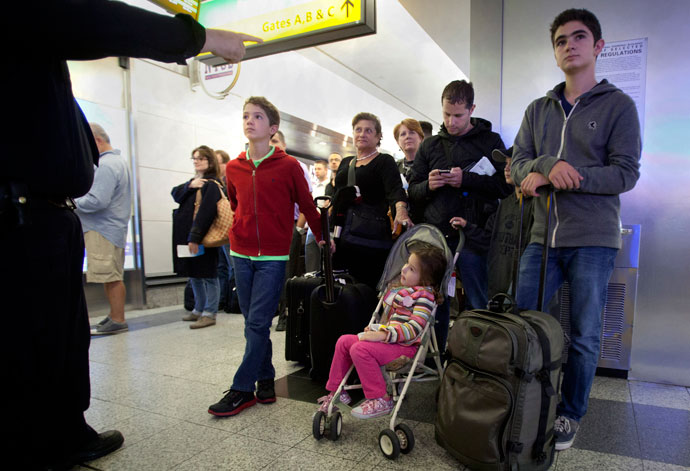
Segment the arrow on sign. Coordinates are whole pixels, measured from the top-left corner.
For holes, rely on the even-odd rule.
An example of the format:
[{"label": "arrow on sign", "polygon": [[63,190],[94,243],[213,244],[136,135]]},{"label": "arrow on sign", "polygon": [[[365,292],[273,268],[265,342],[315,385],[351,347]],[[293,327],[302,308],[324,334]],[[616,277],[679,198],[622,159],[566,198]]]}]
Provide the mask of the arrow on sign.
[{"label": "arrow on sign", "polygon": [[344,8],[346,8],[346,16],[349,17],[349,8],[350,6],[354,8],[354,2],[353,4],[350,0],[346,0],[341,7],[341,11]]}]

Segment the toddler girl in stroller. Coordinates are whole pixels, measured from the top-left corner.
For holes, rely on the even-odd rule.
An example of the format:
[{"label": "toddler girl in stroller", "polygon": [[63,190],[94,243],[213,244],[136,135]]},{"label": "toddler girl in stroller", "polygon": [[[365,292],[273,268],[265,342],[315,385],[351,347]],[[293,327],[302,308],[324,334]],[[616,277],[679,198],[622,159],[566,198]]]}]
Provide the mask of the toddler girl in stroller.
[{"label": "toddler girl in stroller", "polygon": [[[410,249],[410,255],[397,281],[390,283],[382,299],[384,309],[379,322],[370,324],[358,335],[342,335],[337,342],[326,388],[330,393],[317,401],[321,403],[320,411],[326,413],[335,392],[353,364],[357,370],[366,400],[351,411],[353,416],[364,419],[389,414],[393,408],[393,401],[387,393],[385,380],[379,367],[403,356],[413,358],[421,342],[421,335],[432,313],[435,303],[442,302],[440,286],[447,269],[447,259],[443,250],[429,243],[417,242]],[[352,399],[344,389],[339,398],[342,403],[349,404]]]}]

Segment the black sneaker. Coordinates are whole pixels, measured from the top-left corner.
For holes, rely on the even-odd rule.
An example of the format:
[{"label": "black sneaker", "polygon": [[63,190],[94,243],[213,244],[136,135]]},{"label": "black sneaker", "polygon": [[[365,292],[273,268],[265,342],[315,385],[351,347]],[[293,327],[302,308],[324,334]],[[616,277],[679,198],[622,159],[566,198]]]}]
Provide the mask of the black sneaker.
[{"label": "black sneaker", "polygon": [[554,426],[554,432],[556,441],[555,444],[555,450],[560,451],[565,450],[571,447],[574,441],[575,436],[579,426],[578,422],[565,416],[558,416],[555,421]]},{"label": "black sneaker", "polygon": [[279,315],[275,330],[278,332],[284,331],[286,330],[287,318],[285,311],[284,311]]},{"label": "black sneaker", "polygon": [[234,416],[243,410],[256,404],[257,400],[253,392],[245,392],[233,390],[225,391],[227,393],[218,403],[209,406],[208,412],[213,415],[220,417]]},{"label": "black sneaker", "polygon": [[270,379],[258,380],[257,385],[256,400],[260,403],[267,404],[276,402],[276,398],[274,386],[274,378],[268,378]]}]

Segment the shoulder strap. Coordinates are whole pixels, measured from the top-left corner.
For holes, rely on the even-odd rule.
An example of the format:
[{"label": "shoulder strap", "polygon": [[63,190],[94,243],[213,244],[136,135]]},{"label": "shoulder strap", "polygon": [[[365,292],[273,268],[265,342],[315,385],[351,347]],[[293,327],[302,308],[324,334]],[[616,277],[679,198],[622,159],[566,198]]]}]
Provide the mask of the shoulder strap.
[{"label": "shoulder strap", "polygon": [[218,181],[214,179],[211,179],[218,187],[220,191],[221,197],[221,199],[225,199],[227,198],[225,193],[223,185]]},{"label": "shoulder strap", "polygon": [[356,156],[353,156],[350,164],[348,170],[348,186],[355,186],[355,180]]},{"label": "shoulder strap", "polygon": [[535,375],[541,384],[541,399],[540,412],[536,438],[532,450],[532,457],[539,463],[543,463],[548,457],[544,451],[544,447],[547,439],[547,424],[550,405],[550,397],[556,395],[556,391],[550,380],[550,375],[552,368],[560,366],[560,362],[551,363],[551,351],[549,339],[543,329],[535,323],[531,324],[538,337],[542,352],[542,369]]}]

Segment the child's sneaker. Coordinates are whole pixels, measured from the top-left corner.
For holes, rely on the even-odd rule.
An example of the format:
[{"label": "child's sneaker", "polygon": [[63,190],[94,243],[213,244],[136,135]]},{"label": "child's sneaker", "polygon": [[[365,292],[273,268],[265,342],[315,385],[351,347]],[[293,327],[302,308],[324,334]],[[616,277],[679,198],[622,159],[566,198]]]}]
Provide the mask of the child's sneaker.
[{"label": "child's sneaker", "polygon": [[257,400],[253,392],[244,392],[233,390],[232,389],[224,392],[228,393],[217,403],[210,406],[208,412],[213,415],[220,417],[232,416],[238,414],[243,410],[256,404]]},{"label": "child's sneaker", "polygon": [[383,416],[389,414],[393,409],[393,401],[390,397],[386,398],[382,397],[383,398],[371,399],[367,399],[359,406],[352,409],[351,413],[355,418],[366,419]]},{"label": "child's sneaker", "polygon": [[[333,398],[335,392],[333,391],[328,394],[317,399],[317,403],[321,404],[318,410],[327,413],[329,404]],[[346,390],[343,390],[338,398],[340,402],[346,405],[350,404],[352,400]],[[333,409],[334,411],[338,409],[334,405]]]}]

